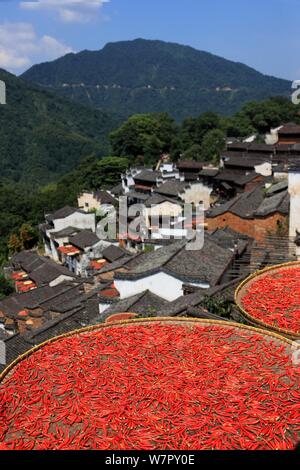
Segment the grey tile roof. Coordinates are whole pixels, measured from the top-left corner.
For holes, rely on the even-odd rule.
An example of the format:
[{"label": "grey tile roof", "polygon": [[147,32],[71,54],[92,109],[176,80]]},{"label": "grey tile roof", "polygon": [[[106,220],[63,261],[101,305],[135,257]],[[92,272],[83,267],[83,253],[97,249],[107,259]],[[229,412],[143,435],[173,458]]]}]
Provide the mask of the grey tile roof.
[{"label": "grey tile roof", "polygon": [[41,308],[45,311],[53,311],[61,313],[64,313],[80,307],[84,302],[86,298],[86,295],[82,287],[82,284],[78,283],[78,284],[74,283],[73,285],[69,283],[69,287],[54,297],[46,300],[40,304]]},{"label": "grey tile roof", "polygon": [[260,165],[265,162],[267,162],[271,160],[267,157],[263,159],[261,158],[256,158],[248,154],[245,155],[239,156],[231,156],[228,161],[227,159],[224,163],[225,167],[236,167],[253,169],[254,171],[255,166]]},{"label": "grey tile roof", "polygon": [[268,196],[269,195],[274,194],[282,191],[288,189],[288,182],[289,181],[285,180],[274,184],[266,191]]},{"label": "grey tile roof", "polygon": [[233,252],[221,246],[208,234],[206,234],[203,248],[199,250],[189,251],[186,250],[187,240],[179,240],[168,246],[159,249],[154,252],[142,254],[137,260],[138,264],[125,273],[115,273],[115,279],[139,279],[161,271],[169,274],[187,282],[207,282],[213,285],[217,284],[220,278],[232,260],[234,256]]},{"label": "grey tile roof", "polygon": [[123,267],[127,267],[128,263],[129,263],[133,260],[134,256],[134,255],[130,256],[125,256],[113,262],[106,265],[102,268],[97,271],[97,274],[104,274],[115,270]]},{"label": "grey tile roof", "polygon": [[182,279],[198,280],[207,282],[212,286],[218,283],[224,272],[234,257],[233,252],[223,247],[219,244],[209,235],[205,233],[205,241],[202,249],[188,252],[185,247],[179,251],[175,257],[174,257],[164,266],[167,271],[174,274]]},{"label": "grey tile roof", "polygon": [[177,164],[177,168],[184,171],[185,170],[202,170],[204,163],[190,160],[186,160],[188,161],[179,161]]},{"label": "grey tile roof", "polygon": [[69,226],[59,231],[53,232],[51,232],[51,238],[63,238],[68,237],[74,235],[79,232],[80,232],[80,229]]},{"label": "grey tile roof", "polygon": [[[143,253],[137,258],[135,266],[127,266],[131,271],[127,274],[130,276],[137,276],[143,277],[146,273],[155,271],[162,267],[173,257],[178,254],[181,248],[185,246],[186,242],[180,240],[168,246],[159,249],[153,252],[147,253]],[[115,277],[122,276],[122,273],[116,273]]]},{"label": "grey tile roof", "polygon": [[155,193],[150,196],[149,198],[149,195],[146,201],[145,200],[145,204],[148,208],[149,207],[153,205],[157,205],[165,202],[169,202],[174,204],[179,205],[181,204],[181,201],[174,199],[176,198],[169,197],[165,195],[157,193],[155,195]]},{"label": "grey tile roof", "polygon": [[137,199],[145,201],[146,200],[149,198],[149,194],[142,193],[142,192],[135,191],[131,191],[127,193],[126,192],[126,197],[129,198]]},{"label": "grey tile roof", "polygon": [[251,142],[248,148],[248,152],[258,152],[273,153],[275,149],[275,146],[273,145],[269,145],[269,144],[253,142],[252,144]]},{"label": "grey tile roof", "polygon": [[215,177],[219,172],[219,170],[217,169],[210,169],[206,168],[208,169],[203,169],[199,174],[200,176],[209,177]]},{"label": "grey tile roof", "polygon": [[75,208],[70,206],[66,206],[50,214],[46,214],[45,218],[46,218],[47,221],[52,222],[53,220],[66,218],[67,217],[72,214],[76,212],[79,212],[85,214],[85,212],[77,208]]},{"label": "grey tile roof", "polygon": [[228,227],[224,228],[217,229],[211,233],[212,238],[220,245],[224,248],[232,249],[236,249],[238,254],[242,254],[247,247],[251,239],[247,236],[234,231]]},{"label": "grey tile roof", "polygon": [[134,181],[142,181],[156,183],[157,178],[160,178],[161,176],[161,172],[157,171],[148,170],[144,170],[133,177]]},{"label": "grey tile roof", "polygon": [[117,200],[110,194],[106,191],[102,190],[99,190],[94,193],[94,195],[97,200],[101,202],[101,204],[108,204],[113,205],[117,204]]},{"label": "grey tile roof", "polygon": [[77,234],[73,236],[69,239],[70,244],[74,245],[74,246],[83,250],[86,248],[91,247],[97,244],[100,240],[94,232],[87,230],[82,230]]},{"label": "grey tile roof", "polygon": [[227,145],[227,149],[230,151],[232,150],[241,151],[245,151],[249,148],[250,144],[251,143],[243,142],[235,142]]},{"label": "grey tile roof", "polygon": [[231,200],[221,205],[214,208],[207,213],[207,217],[216,217],[225,213],[230,212],[242,218],[253,218],[255,212],[263,201],[264,197],[263,188],[261,184],[251,190],[240,194]]},{"label": "grey tile roof", "polygon": [[47,258],[40,256],[35,252],[23,251],[13,256],[10,261],[11,265],[15,269],[21,269],[27,272],[30,278],[39,286],[41,286],[49,283],[61,275],[67,276],[71,278],[77,277],[66,268],[67,267],[62,266]]},{"label": "grey tile roof", "polygon": [[287,191],[277,193],[274,195],[269,197],[265,197],[263,201],[255,212],[255,216],[263,217],[268,216],[275,212],[279,212],[285,215],[289,215],[289,203],[290,199]]},{"label": "grey tile roof", "polygon": [[26,271],[26,272],[30,272],[35,269],[42,264],[43,264],[44,260],[44,259],[35,252],[27,251],[23,251],[14,255],[13,255],[10,261],[11,265],[16,269],[22,269]]},{"label": "grey tile roof", "polygon": [[65,276],[71,279],[78,277],[65,267],[58,264],[51,260],[46,260],[46,261],[29,273],[29,277],[39,286],[47,285],[56,279],[60,276]]},{"label": "grey tile roof", "polygon": [[[23,335],[17,334],[9,337],[5,340],[7,356],[7,365],[19,356],[36,345],[55,337],[92,324],[96,316],[99,315],[99,306],[96,293],[92,292],[84,297],[81,304],[76,308],[63,314],[56,319],[48,321],[41,327]],[[4,366],[0,366],[0,371],[4,369]]]},{"label": "grey tile roof", "polygon": [[175,300],[165,305],[161,314],[161,316],[176,316],[181,314],[186,311],[190,307],[197,305],[205,298],[207,289],[201,289],[194,293],[184,296],[182,296]]},{"label": "grey tile roof", "polygon": [[219,174],[215,176],[215,180],[225,182],[233,183],[237,186],[243,186],[250,182],[256,178],[262,176],[253,171],[246,173],[242,171],[238,171],[227,169],[223,169]]},{"label": "grey tile roof", "polygon": [[117,313],[129,312],[138,314],[149,315],[161,315],[163,311],[164,305],[166,305],[167,301],[147,290],[141,293],[119,301],[115,303],[101,314],[98,319],[99,321],[103,321],[111,315]]},{"label": "grey tile roof", "polygon": [[70,289],[70,285],[67,281],[54,287],[46,286],[38,288],[28,292],[17,294],[13,294],[0,301],[0,310],[4,312],[8,317],[15,318],[18,312],[24,309],[28,309],[29,310],[37,308],[42,304],[48,300],[55,298],[62,293]]},{"label": "grey tile roof", "polygon": [[189,186],[186,182],[182,182],[177,180],[171,180],[162,184],[156,188],[155,188],[154,192],[167,196],[179,197],[178,196],[179,194],[183,192],[185,188]]},{"label": "grey tile roof", "polygon": [[113,195],[117,196],[121,196],[123,193],[123,188],[122,183],[119,183],[119,184],[110,189],[110,191]]},{"label": "grey tile roof", "polygon": [[111,263],[118,260],[123,257],[127,255],[128,257],[129,253],[119,247],[118,247],[114,245],[111,245],[106,248],[105,249],[102,253],[103,258],[104,258]]},{"label": "grey tile roof", "polygon": [[286,124],[279,130],[278,134],[281,135],[288,134],[286,135],[296,134],[300,134],[300,126],[293,122],[290,122]]}]

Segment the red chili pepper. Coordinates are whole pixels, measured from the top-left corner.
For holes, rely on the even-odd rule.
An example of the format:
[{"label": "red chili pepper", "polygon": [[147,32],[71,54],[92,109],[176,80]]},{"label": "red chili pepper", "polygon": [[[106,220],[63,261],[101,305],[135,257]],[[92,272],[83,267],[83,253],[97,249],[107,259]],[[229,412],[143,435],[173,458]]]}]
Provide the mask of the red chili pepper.
[{"label": "red chili pepper", "polygon": [[177,323],[162,322],[133,324],[125,327],[115,326],[74,335],[44,346],[19,364],[1,385],[0,404],[0,433],[1,449],[101,449],[105,450],[128,449],[162,450],[201,449],[293,449],[300,436],[300,368],[293,365],[288,345],[259,333],[230,326],[205,325],[200,323]]},{"label": "red chili pepper", "polygon": [[260,275],[244,287],[246,291],[242,298],[241,303],[245,311],[255,319],[262,321],[267,325],[289,331],[298,334],[300,333],[300,268],[296,266],[292,266],[288,268],[279,268]]}]

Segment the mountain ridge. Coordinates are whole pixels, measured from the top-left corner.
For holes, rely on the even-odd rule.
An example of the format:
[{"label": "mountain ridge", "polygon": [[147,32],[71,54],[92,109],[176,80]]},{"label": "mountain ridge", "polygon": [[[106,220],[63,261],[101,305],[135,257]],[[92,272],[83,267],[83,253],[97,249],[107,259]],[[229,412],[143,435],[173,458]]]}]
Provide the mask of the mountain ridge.
[{"label": "mountain ridge", "polygon": [[178,120],[208,111],[214,111],[223,114],[232,114],[240,109],[243,104],[252,100],[262,100],[271,96],[286,95],[290,94],[291,81],[265,75],[244,64],[225,59],[208,52],[198,50],[190,46],[156,40],[147,40],[139,38],[132,41],[109,42],[102,49],[95,51],[84,50],[77,53],[70,53],[54,61],[35,65],[22,74],[22,78],[42,85],[82,103],[128,116],[137,113],[166,111]]}]

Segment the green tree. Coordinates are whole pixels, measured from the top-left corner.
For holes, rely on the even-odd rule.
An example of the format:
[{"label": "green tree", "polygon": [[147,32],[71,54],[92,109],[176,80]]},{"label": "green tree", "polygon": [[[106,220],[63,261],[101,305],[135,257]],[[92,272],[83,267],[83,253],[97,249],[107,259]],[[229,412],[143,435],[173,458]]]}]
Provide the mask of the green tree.
[{"label": "green tree", "polygon": [[11,281],[7,280],[3,274],[0,274],[0,299],[2,299],[13,293],[14,291],[13,285]]},{"label": "green tree", "polygon": [[207,161],[216,164],[219,162],[219,155],[221,151],[225,149],[226,145],[226,137],[224,132],[218,129],[216,129],[207,133],[203,140],[201,147],[201,156],[203,159],[203,161]]},{"label": "green tree", "polygon": [[13,233],[10,237],[8,243],[8,247],[10,251],[11,254],[14,254],[23,250],[23,246],[22,242],[20,238],[17,234]]},{"label": "green tree", "polygon": [[183,157],[184,160],[188,160],[201,161],[201,153],[202,149],[200,145],[198,144],[193,144],[188,150],[184,152]]},{"label": "green tree", "polygon": [[176,137],[177,127],[173,119],[167,113],[160,113],[158,114],[149,114],[133,115],[118,129],[110,134],[110,139],[113,152],[118,156],[129,157],[135,160],[142,155],[147,163],[151,162],[159,158],[161,153],[170,151],[174,137]]},{"label": "green tree", "polygon": [[29,249],[31,248],[37,243],[38,239],[38,234],[37,229],[32,226],[32,225],[28,223],[24,223],[21,227],[19,233],[19,238],[22,244],[23,249]]},{"label": "green tree", "polygon": [[195,144],[201,145],[204,137],[209,131],[220,128],[221,124],[221,119],[216,113],[208,112],[196,118],[188,118],[183,121],[181,131],[181,139],[183,146],[184,150],[191,148]]}]

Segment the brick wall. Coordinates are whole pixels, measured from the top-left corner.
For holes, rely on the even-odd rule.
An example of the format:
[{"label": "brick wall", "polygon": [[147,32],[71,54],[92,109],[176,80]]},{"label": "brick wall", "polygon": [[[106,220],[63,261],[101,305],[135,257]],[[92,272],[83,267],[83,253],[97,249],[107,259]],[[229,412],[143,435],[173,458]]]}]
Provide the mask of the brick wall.
[{"label": "brick wall", "polygon": [[233,230],[249,236],[258,240],[262,240],[268,235],[268,231],[273,231],[277,229],[277,222],[279,221],[283,223],[286,219],[286,217],[278,213],[276,213],[266,218],[252,219],[243,219],[229,212],[227,212],[217,217],[211,218],[206,218],[207,227],[209,231],[214,230],[218,228],[224,228],[228,226]]}]

